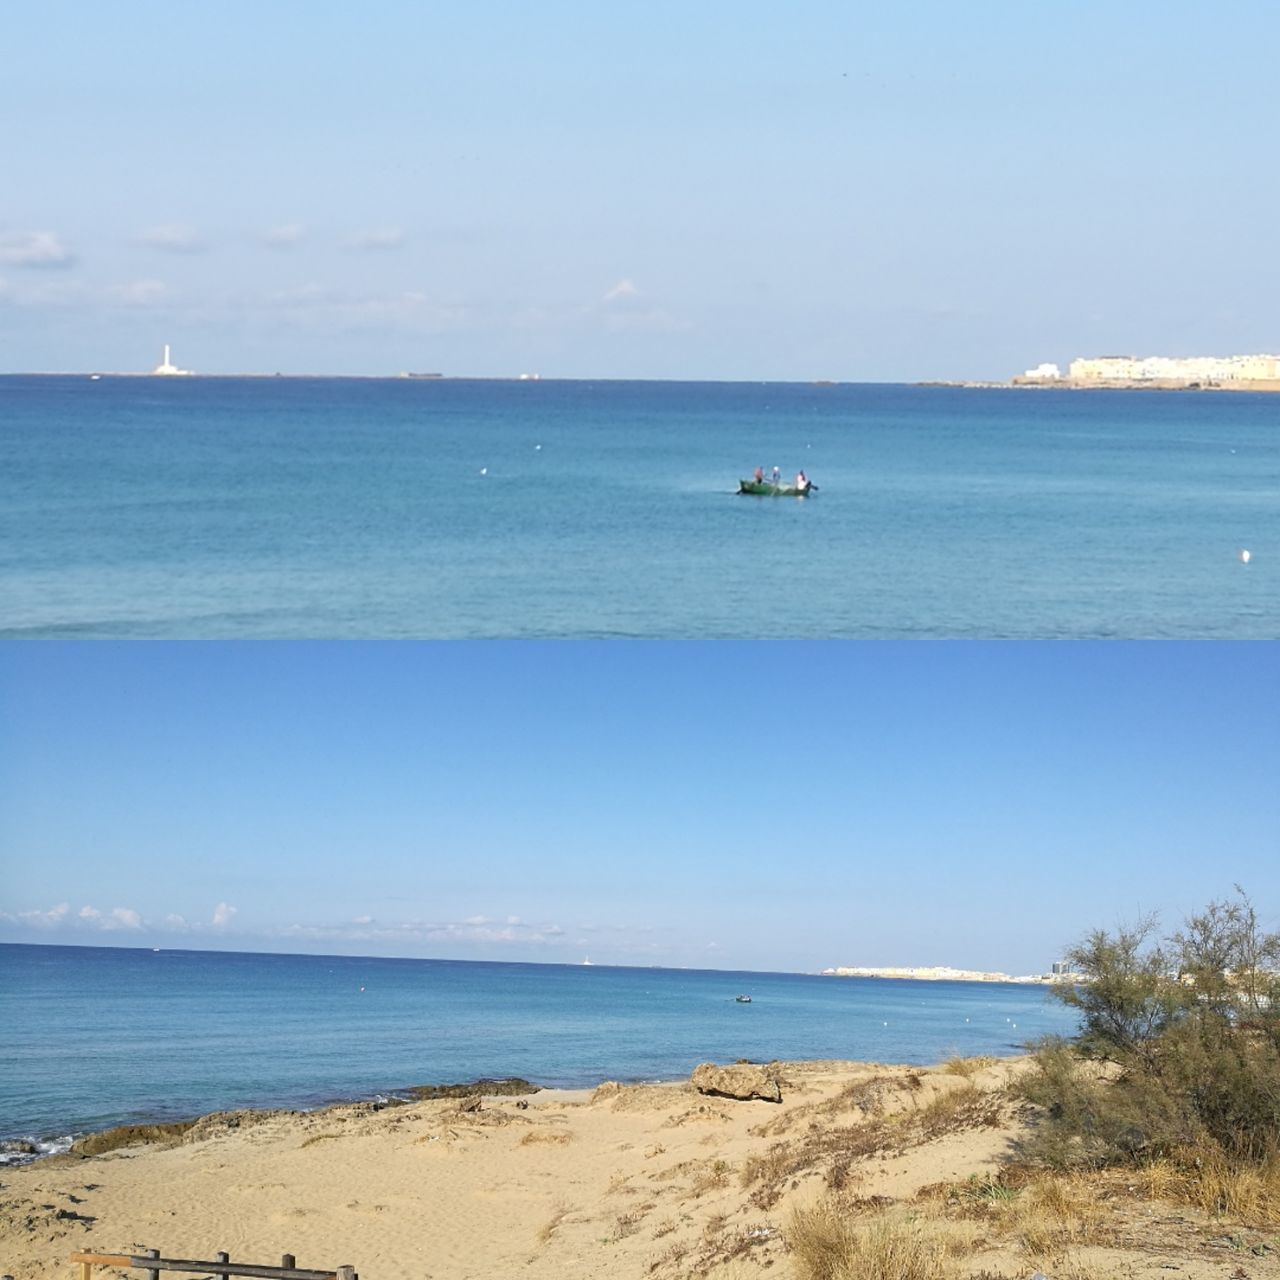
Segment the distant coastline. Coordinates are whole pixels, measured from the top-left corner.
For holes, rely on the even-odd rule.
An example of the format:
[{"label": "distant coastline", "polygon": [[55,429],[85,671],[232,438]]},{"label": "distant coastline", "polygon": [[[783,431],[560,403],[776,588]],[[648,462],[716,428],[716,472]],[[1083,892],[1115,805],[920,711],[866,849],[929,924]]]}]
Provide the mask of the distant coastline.
[{"label": "distant coastline", "polygon": [[928,981],[959,981],[1027,985],[1056,985],[1078,981],[1078,975],[1067,973],[1052,973],[1014,976],[1000,971],[981,971],[960,969],[946,966],[879,967],[852,967],[840,966],[821,970],[822,976]]}]

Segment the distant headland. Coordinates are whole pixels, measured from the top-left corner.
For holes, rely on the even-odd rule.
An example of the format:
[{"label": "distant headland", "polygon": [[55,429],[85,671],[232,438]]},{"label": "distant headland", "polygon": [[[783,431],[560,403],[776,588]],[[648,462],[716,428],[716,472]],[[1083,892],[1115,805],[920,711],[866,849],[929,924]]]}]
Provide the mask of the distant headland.
[{"label": "distant headland", "polygon": [[947,966],[881,967],[837,967],[821,970],[822,976],[915,980],[922,981],[959,981],[1035,985],[1050,985],[1077,981],[1078,977],[1070,971],[1063,962],[1055,962],[1050,973],[1016,976],[998,971],[980,971],[960,969]]}]

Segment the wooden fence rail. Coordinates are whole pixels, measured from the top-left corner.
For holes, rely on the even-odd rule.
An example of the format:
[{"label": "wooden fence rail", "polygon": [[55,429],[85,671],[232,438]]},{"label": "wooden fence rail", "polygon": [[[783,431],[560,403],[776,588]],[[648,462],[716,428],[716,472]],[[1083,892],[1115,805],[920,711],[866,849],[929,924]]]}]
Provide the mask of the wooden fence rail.
[{"label": "wooden fence rail", "polygon": [[109,1266],[141,1270],[147,1272],[147,1280],[158,1280],[161,1272],[200,1272],[208,1276],[231,1277],[255,1277],[261,1280],[359,1280],[356,1271],[348,1264],[333,1270],[298,1269],[293,1255],[285,1254],[280,1266],[231,1262],[228,1253],[219,1253],[214,1261],[161,1258],[157,1250],[146,1250],[139,1254],[117,1255],[74,1253],[69,1260],[80,1265],[80,1280],[91,1280],[94,1266]]}]

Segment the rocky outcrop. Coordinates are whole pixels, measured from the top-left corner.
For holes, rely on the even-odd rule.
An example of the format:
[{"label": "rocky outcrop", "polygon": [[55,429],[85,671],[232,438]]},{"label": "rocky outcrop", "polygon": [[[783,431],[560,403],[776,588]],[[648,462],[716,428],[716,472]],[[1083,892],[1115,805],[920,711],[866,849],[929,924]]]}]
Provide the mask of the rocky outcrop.
[{"label": "rocky outcrop", "polygon": [[540,1087],[522,1078],[510,1077],[497,1079],[483,1078],[467,1083],[427,1085],[415,1086],[398,1092],[414,1101],[420,1101],[447,1098],[461,1098],[473,1096],[507,1096],[537,1093]]},{"label": "rocky outcrop", "polygon": [[713,1063],[704,1063],[695,1068],[690,1081],[701,1094],[745,1101],[760,1100],[777,1103],[782,1102],[781,1083],[776,1064],[719,1066]]}]

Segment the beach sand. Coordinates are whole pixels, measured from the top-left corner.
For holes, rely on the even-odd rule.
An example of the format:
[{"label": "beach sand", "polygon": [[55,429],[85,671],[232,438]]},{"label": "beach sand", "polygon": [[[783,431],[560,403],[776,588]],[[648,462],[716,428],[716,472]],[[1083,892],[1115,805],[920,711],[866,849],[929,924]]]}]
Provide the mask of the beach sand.
[{"label": "beach sand", "polygon": [[[356,1103],[313,1113],[244,1113],[207,1117],[172,1146],[137,1146],[86,1158],[67,1156],[0,1171],[0,1271],[22,1280],[76,1276],[72,1251],[129,1252],[152,1246],[168,1257],[207,1258],[224,1249],[235,1260],[276,1265],[287,1251],[308,1269],[353,1264],[363,1280],[625,1277],[804,1275],[792,1235],[795,1210],[831,1202],[847,1218],[905,1220],[946,1246],[954,1276],[1025,1277],[1041,1266],[1051,1277],[1280,1277],[1277,1233],[1224,1224],[1183,1205],[1160,1203],[1112,1180],[1091,1189],[1076,1183],[1071,1204],[1034,1220],[983,1197],[1025,1120],[1003,1090],[1027,1063],[1016,1060],[928,1069],[833,1062],[778,1064],[782,1103],[704,1096],[689,1084],[602,1086],[594,1091],[483,1099],[477,1111],[454,1099],[383,1107]],[[1008,1204],[1050,1203],[1031,1186]],[[143,1274],[102,1269],[94,1277]]]}]

